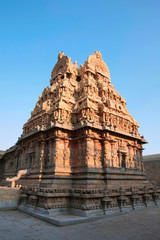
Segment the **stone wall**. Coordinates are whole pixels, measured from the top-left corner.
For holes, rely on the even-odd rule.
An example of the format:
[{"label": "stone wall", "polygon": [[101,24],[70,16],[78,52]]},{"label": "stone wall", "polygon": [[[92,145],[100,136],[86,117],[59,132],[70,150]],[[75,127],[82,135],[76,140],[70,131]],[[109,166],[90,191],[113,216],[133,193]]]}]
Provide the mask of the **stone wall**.
[{"label": "stone wall", "polygon": [[1,149],[0,154],[0,183],[1,183],[3,172],[4,174],[4,162],[3,158],[2,158],[5,152],[6,151],[2,151]]},{"label": "stone wall", "polygon": [[0,210],[9,210],[16,209],[18,205],[20,196],[20,189],[18,188],[12,188],[4,187],[0,187]]},{"label": "stone wall", "polygon": [[148,155],[143,157],[144,163],[145,172],[148,179],[153,183],[160,186],[160,154],[155,154],[153,155]]}]

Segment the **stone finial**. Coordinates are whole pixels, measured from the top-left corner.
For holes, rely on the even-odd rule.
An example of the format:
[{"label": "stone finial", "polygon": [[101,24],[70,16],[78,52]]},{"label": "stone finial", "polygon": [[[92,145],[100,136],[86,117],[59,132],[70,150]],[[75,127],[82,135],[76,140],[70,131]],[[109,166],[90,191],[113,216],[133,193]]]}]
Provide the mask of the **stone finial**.
[{"label": "stone finial", "polygon": [[102,55],[101,55],[100,51],[96,51],[96,49],[94,54],[97,58],[102,59]]},{"label": "stone finial", "polygon": [[64,52],[62,51],[63,52],[59,52],[58,59],[59,60],[64,56]]},{"label": "stone finial", "polygon": [[78,69],[78,65],[76,59],[74,62],[74,64]]}]

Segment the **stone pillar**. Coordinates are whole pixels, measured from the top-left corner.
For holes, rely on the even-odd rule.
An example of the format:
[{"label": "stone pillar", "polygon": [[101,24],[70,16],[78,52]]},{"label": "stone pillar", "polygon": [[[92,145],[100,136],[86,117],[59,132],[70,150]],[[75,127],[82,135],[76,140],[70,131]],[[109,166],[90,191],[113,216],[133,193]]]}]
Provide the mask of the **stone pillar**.
[{"label": "stone pillar", "polygon": [[136,156],[137,158],[136,153],[137,147],[133,147],[133,151],[134,161],[134,168],[138,169],[137,168],[137,161]]},{"label": "stone pillar", "polygon": [[64,140],[57,137],[56,136],[54,143],[54,170],[55,174],[60,175],[64,175],[70,174],[70,151],[68,146],[69,142],[69,140]]},{"label": "stone pillar", "polygon": [[130,152],[131,164],[131,168],[134,168],[134,153],[132,145],[130,148]]},{"label": "stone pillar", "polygon": [[122,153],[120,152],[118,152],[118,167],[121,168],[122,155]]},{"label": "stone pillar", "polygon": [[86,159],[86,143],[85,139],[81,139],[81,162],[83,167],[86,166],[86,162],[85,157]]},{"label": "stone pillar", "polygon": [[129,168],[129,154],[126,153],[125,155],[126,157],[126,168]]},{"label": "stone pillar", "polygon": [[35,161],[35,151],[30,154],[31,156],[31,169]]},{"label": "stone pillar", "polygon": [[58,165],[59,167],[59,145],[60,139],[59,138],[55,138],[55,144],[54,148],[55,146],[54,151],[54,161],[55,169]]},{"label": "stone pillar", "polygon": [[137,148],[135,151],[136,155],[136,159],[137,169],[140,169],[140,161],[139,150]]},{"label": "stone pillar", "polygon": [[111,141],[111,167],[114,167],[116,164],[116,154],[115,145],[115,141]]},{"label": "stone pillar", "polygon": [[94,163],[93,152],[93,143],[91,138],[87,137],[85,143],[86,141],[86,145],[85,160],[86,166],[90,168],[94,168],[95,167]]},{"label": "stone pillar", "polygon": [[40,148],[40,172],[42,173],[43,172],[44,164],[44,157],[45,145],[45,141],[41,141]]},{"label": "stone pillar", "polygon": [[49,146],[48,157],[47,168],[53,168],[53,156],[52,152],[53,144],[52,140],[49,140]]},{"label": "stone pillar", "polygon": [[34,168],[40,169],[39,168],[40,166],[39,165],[40,161],[39,163],[40,153],[40,143],[38,142],[36,142],[35,147],[35,151],[36,151],[35,155],[35,159]]},{"label": "stone pillar", "polygon": [[69,167],[70,165],[70,152],[69,145],[69,141],[70,140],[66,139],[64,141],[64,158],[63,165]]},{"label": "stone pillar", "polygon": [[50,163],[52,159],[52,140],[49,140],[49,150],[48,159]]},{"label": "stone pillar", "polygon": [[78,160],[79,164],[78,164],[80,167],[83,166],[82,157],[82,141],[80,140],[78,140]]},{"label": "stone pillar", "polygon": [[95,140],[94,141],[94,167],[101,168],[102,167],[101,154],[101,149],[98,148],[99,141],[97,139]]},{"label": "stone pillar", "polygon": [[132,164],[133,166],[132,162],[131,151],[132,148],[129,144],[128,149],[128,167],[131,168],[132,168]]},{"label": "stone pillar", "polygon": [[103,144],[104,142],[104,166],[106,167],[110,167],[111,165],[111,145],[109,141],[108,140],[104,140]]},{"label": "stone pillar", "polygon": [[114,142],[111,142],[111,167],[113,167],[114,157]]}]

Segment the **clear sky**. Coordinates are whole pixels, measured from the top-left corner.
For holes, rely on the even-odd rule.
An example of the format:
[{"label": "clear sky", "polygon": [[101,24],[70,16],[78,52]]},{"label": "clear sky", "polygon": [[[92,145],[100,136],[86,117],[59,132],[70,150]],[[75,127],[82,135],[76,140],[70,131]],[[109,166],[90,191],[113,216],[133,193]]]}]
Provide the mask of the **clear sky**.
[{"label": "clear sky", "polygon": [[23,125],[30,116],[30,112],[34,107],[45,86],[49,86],[50,75],[53,67],[57,61],[58,52],[63,50],[65,54],[71,57],[72,61],[77,60],[78,65],[83,64],[87,57],[96,50],[100,50],[104,60],[107,64],[110,70],[111,80],[115,87],[126,100],[128,110],[139,123],[140,127],[139,132],[148,140],[149,144],[145,145],[144,155],[149,154],[160,153],[160,0],[87,0],[75,1],[35,0],[1,0],[0,3],[0,111],[0,151],[13,146],[21,134]]}]

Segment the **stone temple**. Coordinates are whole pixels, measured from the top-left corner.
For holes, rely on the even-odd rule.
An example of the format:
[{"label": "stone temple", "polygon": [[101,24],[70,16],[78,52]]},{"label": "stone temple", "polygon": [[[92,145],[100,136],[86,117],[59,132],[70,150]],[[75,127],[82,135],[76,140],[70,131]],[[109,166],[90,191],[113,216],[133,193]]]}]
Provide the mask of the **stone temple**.
[{"label": "stone temple", "polygon": [[50,86],[45,88],[36,105],[31,113],[31,117],[24,125],[22,134],[15,145],[6,152],[3,157],[4,168],[1,185],[6,185],[6,177],[15,177],[20,170],[27,169],[27,174],[16,181],[16,186],[21,187],[21,205],[29,206],[38,209],[44,209],[49,212],[72,212],[83,216],[107,214],[112,212],[123,211],[123,209],[134,209],[140,206],[147,206],[159,202],[160,189],[159,189],[149,182],[145,176],[142,156],[143,144],[147,143],[143,136],[140,136],[138,129],[138,122],[128,113],[125,100],[115,89],[111,83],[109,69],[103,60],[100,52],[95,51],[85,62],[85,64],[78,67],[77,62],[72,63],[70,57],[67,57],[63,52],[59,53],[58,60],[51,73]]}]

